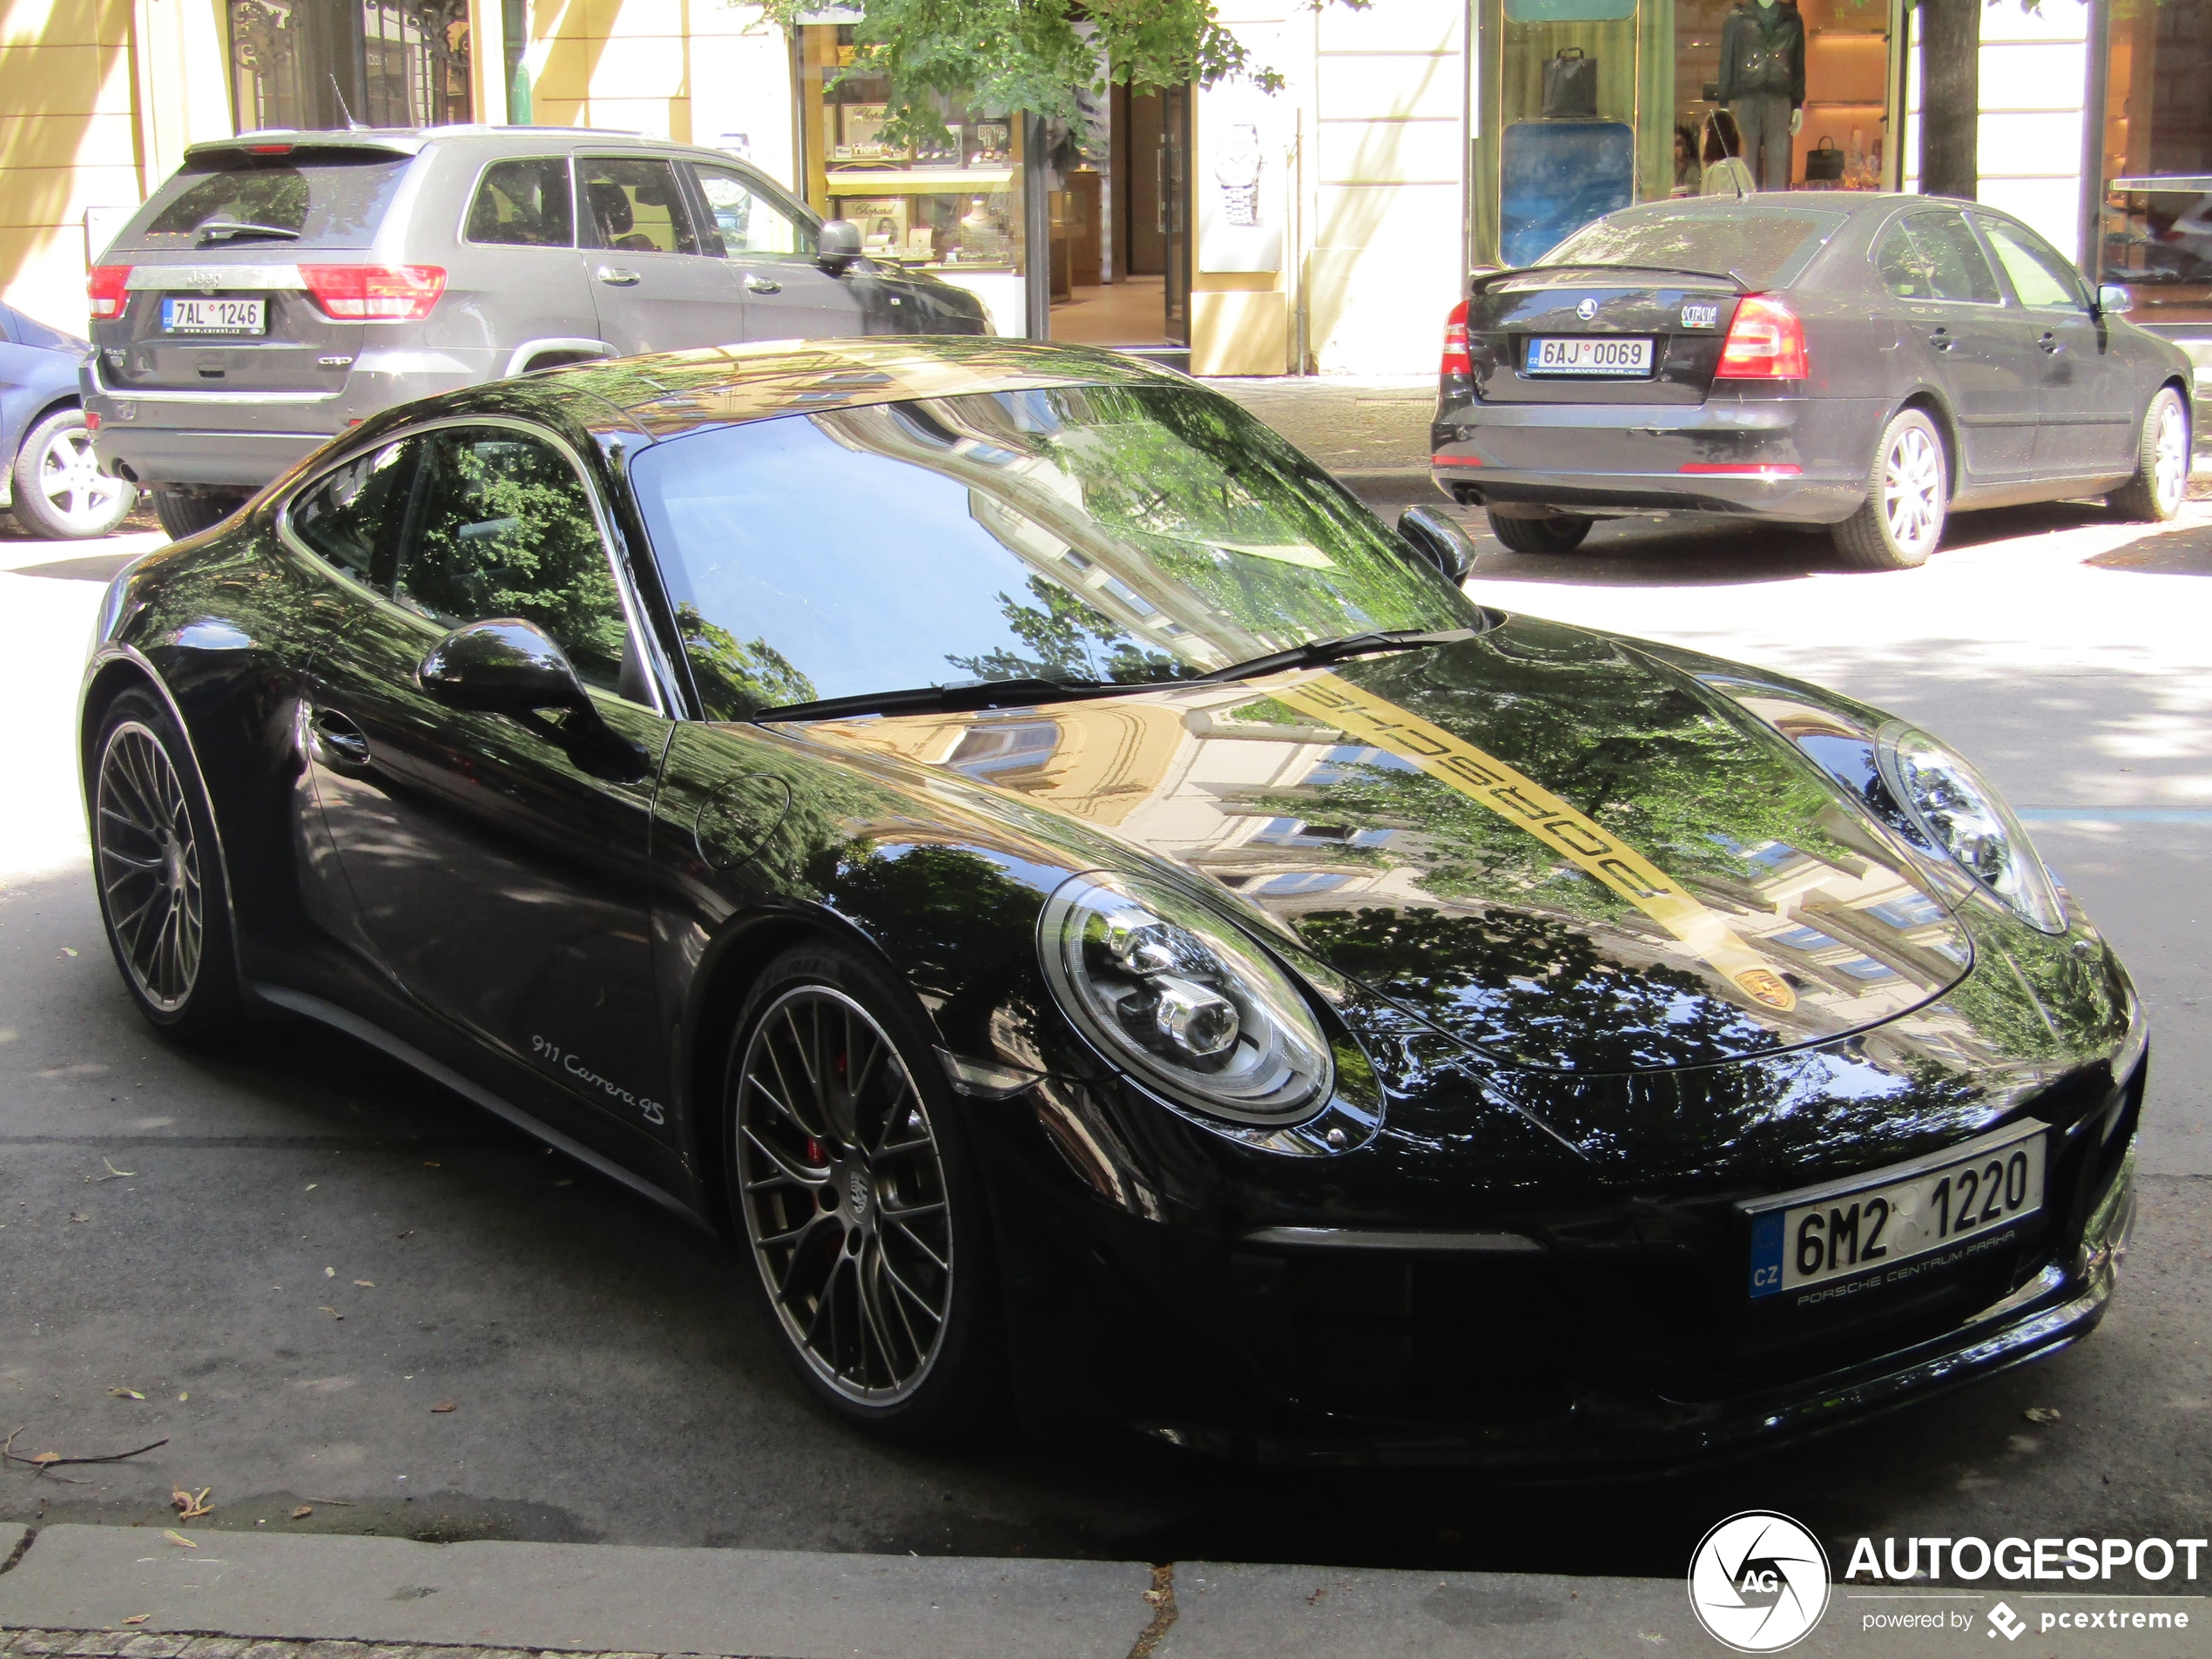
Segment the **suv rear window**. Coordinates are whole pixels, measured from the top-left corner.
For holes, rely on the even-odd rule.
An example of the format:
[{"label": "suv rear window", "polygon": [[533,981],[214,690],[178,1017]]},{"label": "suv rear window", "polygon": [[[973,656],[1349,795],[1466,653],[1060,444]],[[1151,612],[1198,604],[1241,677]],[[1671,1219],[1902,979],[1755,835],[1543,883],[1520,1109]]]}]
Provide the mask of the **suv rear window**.
[{"label": "suv rear window", "polygon": [[150,201],[118,244],[141,247],[293,246],[321,248],[368,247],[413,156],[369,150],[295,148],[283,154],[259,155],[236,150],[194,156]]},{"label": "suv rear window", "polygon": [[1725,213],[1683,208],[1617,214],[1595,221],[1561,243],[1536,263],[1546,267],[1575,265],[1629,266],[1736,275],[1754,290],[1784,286],[1795,279],[1831,235],[1845,222],[1846,214],[1798,209],[1764,209],[1731,203]]}]

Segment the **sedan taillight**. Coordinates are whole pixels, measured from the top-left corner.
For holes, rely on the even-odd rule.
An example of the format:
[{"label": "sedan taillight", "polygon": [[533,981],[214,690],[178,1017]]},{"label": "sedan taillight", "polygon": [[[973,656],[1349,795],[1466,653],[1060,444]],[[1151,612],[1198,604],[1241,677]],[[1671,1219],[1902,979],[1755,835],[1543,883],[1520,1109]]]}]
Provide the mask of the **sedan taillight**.
[{"label": "sedan taillight", "polygon": [[93,267],[88,277],[87,287],[90,315],[96,320],[113,320],[124,315],[128,301],[127,284],[132,267],[127,265],[104,265]]},{"label": "sedan taillight", "polygon": [[1440,377],[1473,378],[1467,323],[1469,307],[1463,300],[1447,314],[1440,369]]},{"label": "sedan taillight", "polygon": [[1802,320],[1784,302],[1768,296],[1748,295],[1739,302],[1723,347],[1716,377],[1789,380],[1807,378],[1809,370]]},{"label": "sedan taillight", "polygon": [[331,319],[348,320],[419,320],[428,316],[445,287],[447,273],[443,268],[427,266],[320,265],[300,265],[300,276],[315,304]]}]

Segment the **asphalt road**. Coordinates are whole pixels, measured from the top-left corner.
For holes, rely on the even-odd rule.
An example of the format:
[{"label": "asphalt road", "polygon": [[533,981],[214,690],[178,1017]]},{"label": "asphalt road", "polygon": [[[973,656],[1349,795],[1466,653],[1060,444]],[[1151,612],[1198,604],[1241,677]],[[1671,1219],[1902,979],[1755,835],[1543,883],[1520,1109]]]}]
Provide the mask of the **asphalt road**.
[{"label": "asphalt road", "polygon": [[[2205,927],[2212,897],[2212,509],[2196,505],[2182,528],[2147,536],[2087,508],[2033,509],[1973,522],[1925,570],[1885,577],[1833,573],[1817,539],[1705,524],[1609,524],[1575,559],[1521,559],[1487,542],[1473,590],[1496,604],[1663,637],[1828,680],[1960,742],[2033,817],[2043,847],[2132,963],[2156,1025],[2141,1223],[2117,1306],[2090,1341],[2047,1363],[1813,1445],[1669,1482],[1520,1490],[1461,1471],[1281,1476],[1122,1447],[997,1446],[932,1456],[878,1448],[817,1414],[777,1360],[735,1254],[342,1037],[276,1024],[220,1058],[170,1049],[138,1022],[105,954],[86,872],[68,735],[78,666],[103,577],[132,546],[0,543],[0,1433],[24,1425],[17,1451],[105,1453],[168,1439],[145,1457],[64,1471],[84,1484],[0,1468],[0,1519],[159,1523],[174,1487],[212,1488],[210,1526],[869,1551],[1304,1561],[1674,1575],[1711,1523],[1744,1507],[1782,1508],[1844,1545],[1858,1534],[2205,1536],[2211,1519],[2212,1139],[2205,1111]],[[1364,414],[1278,405],[1269,414],[1318,448],[1350,431],[1382,502],[1421,397],[1384,386]]]}]

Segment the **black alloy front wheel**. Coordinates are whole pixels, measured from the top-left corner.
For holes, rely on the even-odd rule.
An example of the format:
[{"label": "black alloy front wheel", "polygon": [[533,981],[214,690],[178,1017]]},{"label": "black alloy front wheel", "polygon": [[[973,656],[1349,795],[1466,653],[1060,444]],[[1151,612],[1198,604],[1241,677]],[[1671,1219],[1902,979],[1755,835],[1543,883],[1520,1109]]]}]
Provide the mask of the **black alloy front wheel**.
[{"label": "black alloy front wheel", "polygon": [[1487,514],[1490,531],[1511,551],[1527,554],[1564,554],[1578,548],[1592,529],[1595,520],[1588,516],[1554,511],[1540,517],[1507,516],[1492,509]]},{"label": "black alloy front wheel", "polygon": [[118,967],[134,1001],[149,1021],[169,1035],[189,1039],[213,1037],[230,1029],[239,1013],[237,975],[221,867],[211,818],[182,738],[165,705],[150,691],[134,689],[117,698],[106,711],[89,759],[93,861],[104,924]]},{"label": "black alloy front wheel", "polygon": [[970,1433],[988,1417],[1001,1384],[995,1270],[979,1188],[956,1106],[911,997],[859,955],[828,946],[796,949],[773,963],[751,993],[731,1049],[725,1087],[732,1197],[786,1359],[816,1398],[841,1417],[883,1436],[911,1443],[939,1442]]}]

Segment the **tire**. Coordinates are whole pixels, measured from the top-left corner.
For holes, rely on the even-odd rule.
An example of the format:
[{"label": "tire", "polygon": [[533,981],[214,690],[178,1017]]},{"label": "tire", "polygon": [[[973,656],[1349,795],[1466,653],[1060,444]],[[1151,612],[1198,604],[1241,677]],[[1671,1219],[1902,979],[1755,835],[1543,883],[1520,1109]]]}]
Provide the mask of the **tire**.
[{"label": "tire", "polygon": [[813,1396],[837,1416],[880,1437],[906,1444],[940,1444],[972,1435],[999,1414],[1006,1382],[997,1273],[978,1171],[957,1109],[910,992],[856,953],[825,945],[797,948],[773,961],[751,992],[737,1025],[723,1079],[730,1195],[739,1238],[752,1258],[780,1352]]},{"label": "tire", "polygon": [[2176,517],[2186,497],[2191,452],[2188,411],[2179,394],[2172,387],[2164,387],[2152,398],[2138,435],[2138,469],[2127,485],[2108,496],[2108,503],[2124,520],[2162,523]]},{"label": "tire", "polygon": [[165,1035],[187,1042],[210,1041],[229,1034],[239,1022],[239,977],[223,867],[211,816],[186,745],[165,704],[147,689],[132,689],[114,698],[90,745],[86,765],[95,877],[104,927],[126,988],[147,1020]]},{"label": "tire", "polygon": [[82,539],[109,535],[131,513],[138,494],[127,481],[98,471],[83,411],[71,408],[53,411],[31,427],[14,460],[12,481],[12,509],[20,524],[34,535],[52,539]]},{"label": "tire", "polygon": [[248,496],[245,492],[192,490],[164,487],[152,491],[154,510],[162,528],[174,540],[182,540],[217,526],[232,516]]},{"label": "tire", "polygon": [[1940,433],[1926,413],[1908,408],[1892,418],[1882,431],[1870,469],[1866,498],[1851,517],[1834,526],[1831,531],[1838,556],[1846,565],[1867,570],[1893,570],[1921,566],[1939,543],[1946,522],[1949,486],[1947,459]]},{"label": "tire", "polygon": [[1493,509],[1487,514],[1490,531],[1510,550],[1526,554],[1562,554],[1576,549],[1588,536],[1595,521],[1585,516],[1555,512],[1541,518],[1506,517]]}]

